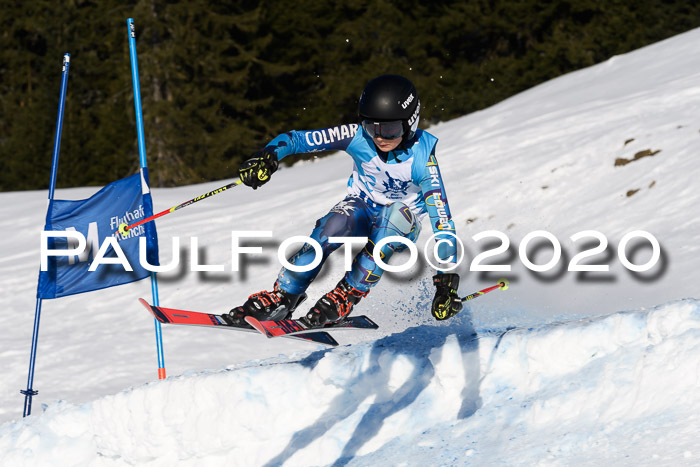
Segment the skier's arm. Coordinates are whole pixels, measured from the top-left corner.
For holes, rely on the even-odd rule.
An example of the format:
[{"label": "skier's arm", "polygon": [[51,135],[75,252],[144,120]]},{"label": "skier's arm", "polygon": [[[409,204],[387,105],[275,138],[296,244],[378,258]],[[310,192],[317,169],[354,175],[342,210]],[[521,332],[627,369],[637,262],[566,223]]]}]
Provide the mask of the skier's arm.
[{"label": "skier's arm", "polygon": [[437,256],[442,263],[457,263],[457,243],[454,222],[451,215],[446,193],[435,154],[434,146],[420,175],[419,183],[432,228],[435,234],[438,246]]},{"label": "skier's arm", "polygon": [[294,154],[328,151],[346,150],[349,145],[355,136],[359,128],[359,124],[349,124],[339,126],[321,129],[305,131],[291,131],[279,135],[266,145],[265,150],[270,150],[275,152],[278,160],[282,160],[286,156]]},{"label": "skier's arm", "polygon": [[[420,181],[421,190],[438,246],[437,256],[442,263],[448,265],[456,265],[457,257],[457,242],[454,222],[451,215],[443,182],[435,155],[435,145],[432,150],[424,167]],[[433,276],[433,281],[436,288],[436,293],[431,306],[431,313],[438,320],[443,320],[452,317],[462,309],[462,305],[458,298],[457,290],[459,286],[459,275],[453,272],[444,272],[438,269],[438,274]]]},{"label": "skier's arm", "polygon": [[278,161],[289,155],[293,154],[337,150],[346,150],[358,131],[358,123],[322,129],[306,131],[292,131],[281,134],[268,143],[263,150],[254,154],[247,160],[242,163],[239,169],[239,175],[242,182],[246,185],[256,189],[269,181],[270,177],[278,169]]}]

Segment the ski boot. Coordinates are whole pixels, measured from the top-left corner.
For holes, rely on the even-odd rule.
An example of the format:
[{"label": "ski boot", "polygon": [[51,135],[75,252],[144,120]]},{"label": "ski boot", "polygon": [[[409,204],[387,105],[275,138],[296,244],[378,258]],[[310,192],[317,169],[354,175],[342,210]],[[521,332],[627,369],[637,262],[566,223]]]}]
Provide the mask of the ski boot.
[{"label": "ski boot", "polygon": [[280,288],[277,282],[275,282],[273,291],[262,291],[249,296],[248,300],[241,306],[233,308],[225,317],[234,324],[247,324],[244,319],[247,316],[252,316],[257,319],[263,321],[287,319],[291,317],[296,307],[306,299],[308,294],[304,293],[297,295],[291,294],[284,291]]},{"label": "ski boot", "polygon": [[369,293],[369,291],[361,291],[354,288],[343,278],[333,290],[321,297],[312,309],[306,315],[303,319],[308,325],[315,327],[321,326],[324,324],[341,320],[350,314],[354,305]]}]

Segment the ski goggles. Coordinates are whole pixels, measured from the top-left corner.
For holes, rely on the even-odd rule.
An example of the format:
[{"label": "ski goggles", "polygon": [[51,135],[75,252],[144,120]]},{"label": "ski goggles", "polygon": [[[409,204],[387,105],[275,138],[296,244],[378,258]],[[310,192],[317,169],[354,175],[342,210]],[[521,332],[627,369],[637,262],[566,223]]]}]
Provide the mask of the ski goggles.
[{"label": "ski goggles", "polygon": [[396,139],[404,135],[403,120],[383,122],[374,122],[367,120],[362,120],[362,126],[367,133],[373,138],[380,137],[384,139]]}]

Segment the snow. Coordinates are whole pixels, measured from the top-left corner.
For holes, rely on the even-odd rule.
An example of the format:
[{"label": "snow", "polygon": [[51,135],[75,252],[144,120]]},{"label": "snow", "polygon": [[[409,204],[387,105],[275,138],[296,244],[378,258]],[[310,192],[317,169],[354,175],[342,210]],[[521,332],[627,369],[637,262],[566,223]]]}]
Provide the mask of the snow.
[{"label": "snow", "polygon": [[588,463],[591,449],[599,450],[604,459],[627,459],[636,465],[655,455],[664,460],[683,462],[696,439],[699,419],[692,409],[700,404],[697,388],[700,366],[700,300],[683,300],[651,309],[617,313],[604,317],[544,325],[539,328],[480,333],[475,339],[464,320],[448,326],[415,327],[380,339],[299,356],[254,360],[231,367],[168,378],[79,405],[63,402],[50,406],[42,416],[3,424],[0,435],[3,465],[47,464],[53,459],[71,457],[77,465],[201,465],[278,465],[322,465],[347,462],[351,465],[381,465],[405,462],[412,465],[448,465],[465,462],[481,464],[559,461]]},{"label": "snow", "polygon": [[[379,323],[379,331],[342,331],[335,336],[343,345],[333,349],[287,339],[268,339],[253,334],[188,327],[163,327],[167,380],[157,380],[153,322],[136,298],[151,299],[149,281],[43,302],[32,417],[21,418],[32,330],[40,234],[45,214],[46,192],[0,193],[0,223],[5,240],[0,246],[0,306],[3,318],[0,354],[0,465],[401,465],[697,465],[700,461],[700,305],[698,261],[700,210],[694,185],[700,173],[700,61],[700,28],[543,84],[485,110],[429,128],[440,139],[438,155],[458,233],[466,248],[466,260],[459,268],[463,296],[493,284],[504,275],[512,285],[468,303],[468,309],[448,322],[436,323],[427,311],[432,298],[431,269],[422,261],[405,273],[388,273],[357,309]],[[256,191],[240,187],[157,220],[163,264],[173,256],[172,238],[180,238],[178,270],[158,275],[162,306],[222,313],[273,282],[279,266],[275,249],[286,237],[309,234],[315,220],[342,198],[351,160],[342,153],[280,170],[269,184]],[[634,273],[622,265],[617,248],[624,235],[639,230],[650,232],[660,243],[661,259],[650,271]],[[263,247],[263,254],[245,259],[241,272],[231,272],[231,230],[272,230],[273,238],[249,242]],[[607,247],[581,264],[608,264],[608,272],[572,272],[568,264],[580,251],[598,245],[591,237],[572,241],[574,233],[596,229],[608,239]],[[492,238],[476,241],[471,236],[491,230],[503,231],[510,245],[482,263],[510,265],[510,272],[469,271],[474,256],[501,243]],[[156,213],[228,182],[152,190]],[[535,240],[522,249],[522,239],[539,229],[550,232],[562,246],[562,258],[551,271],[534,272],[524,266],[521,253],[539,266],[552,259],[552,248]],[[333,256],[309,290],[311,303],[335,284],[342,274],[343,257]],[[633,264],[645,264],[653,254],[649,242],[637,239],[624,250]],[[191,272],[191,237],[198,237],[199,264],[224,265],[224,272]],[[57,198],[78,199],[90,196],[95,188],[57,189]],[[661,152],[633,160],[644,150]],[[430,230],[426,221],[420,251]],[[620,157],[632,162],[615,166]]]}]

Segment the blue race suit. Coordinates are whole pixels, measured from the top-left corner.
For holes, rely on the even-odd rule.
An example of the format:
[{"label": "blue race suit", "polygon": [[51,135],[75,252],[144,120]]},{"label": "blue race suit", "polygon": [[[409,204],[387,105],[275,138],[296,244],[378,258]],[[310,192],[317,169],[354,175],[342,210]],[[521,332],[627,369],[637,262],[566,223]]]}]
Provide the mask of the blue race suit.
[{"label": "blue race suit", "polygon": [[[420,232],[421,222],[427,214],[438,243],[437,255],[443,263],[456,263],[456,250],[455,229],[434,150],[439,139],[429,133],[419,129],[413,138],[389,153],[379,151],[370,137],[357,123],[310,131],[291,131],[278,136],[266,146],[277,154],[278,161],[293,154],[335,150],[343,150],[351,156],[354,162],[353,172],[348,181],[347,196],[318,221],[310,237],[321,245],[323,254],[321,263],[311,271],[297,272],[282,268],[278,277],[278,284],[285,291],[292,294],[302,294],[319,272],[326,258],[342,244],[329,242],[329,237],[369,237],[365,248],[354,258],[351,271],[346,273],[345,279],[353,287],[361,291],[367,291],[379,281],[384,270],[373,259],[374,244],[388,236],[403,236],[415,243]],[[308,243],[288,260],[295,266],[309,265],[316,258],[316,252]],[[393,253],[407,248],[401,242],[388,242],[381,249],[381,258],[386,264]]]}]

